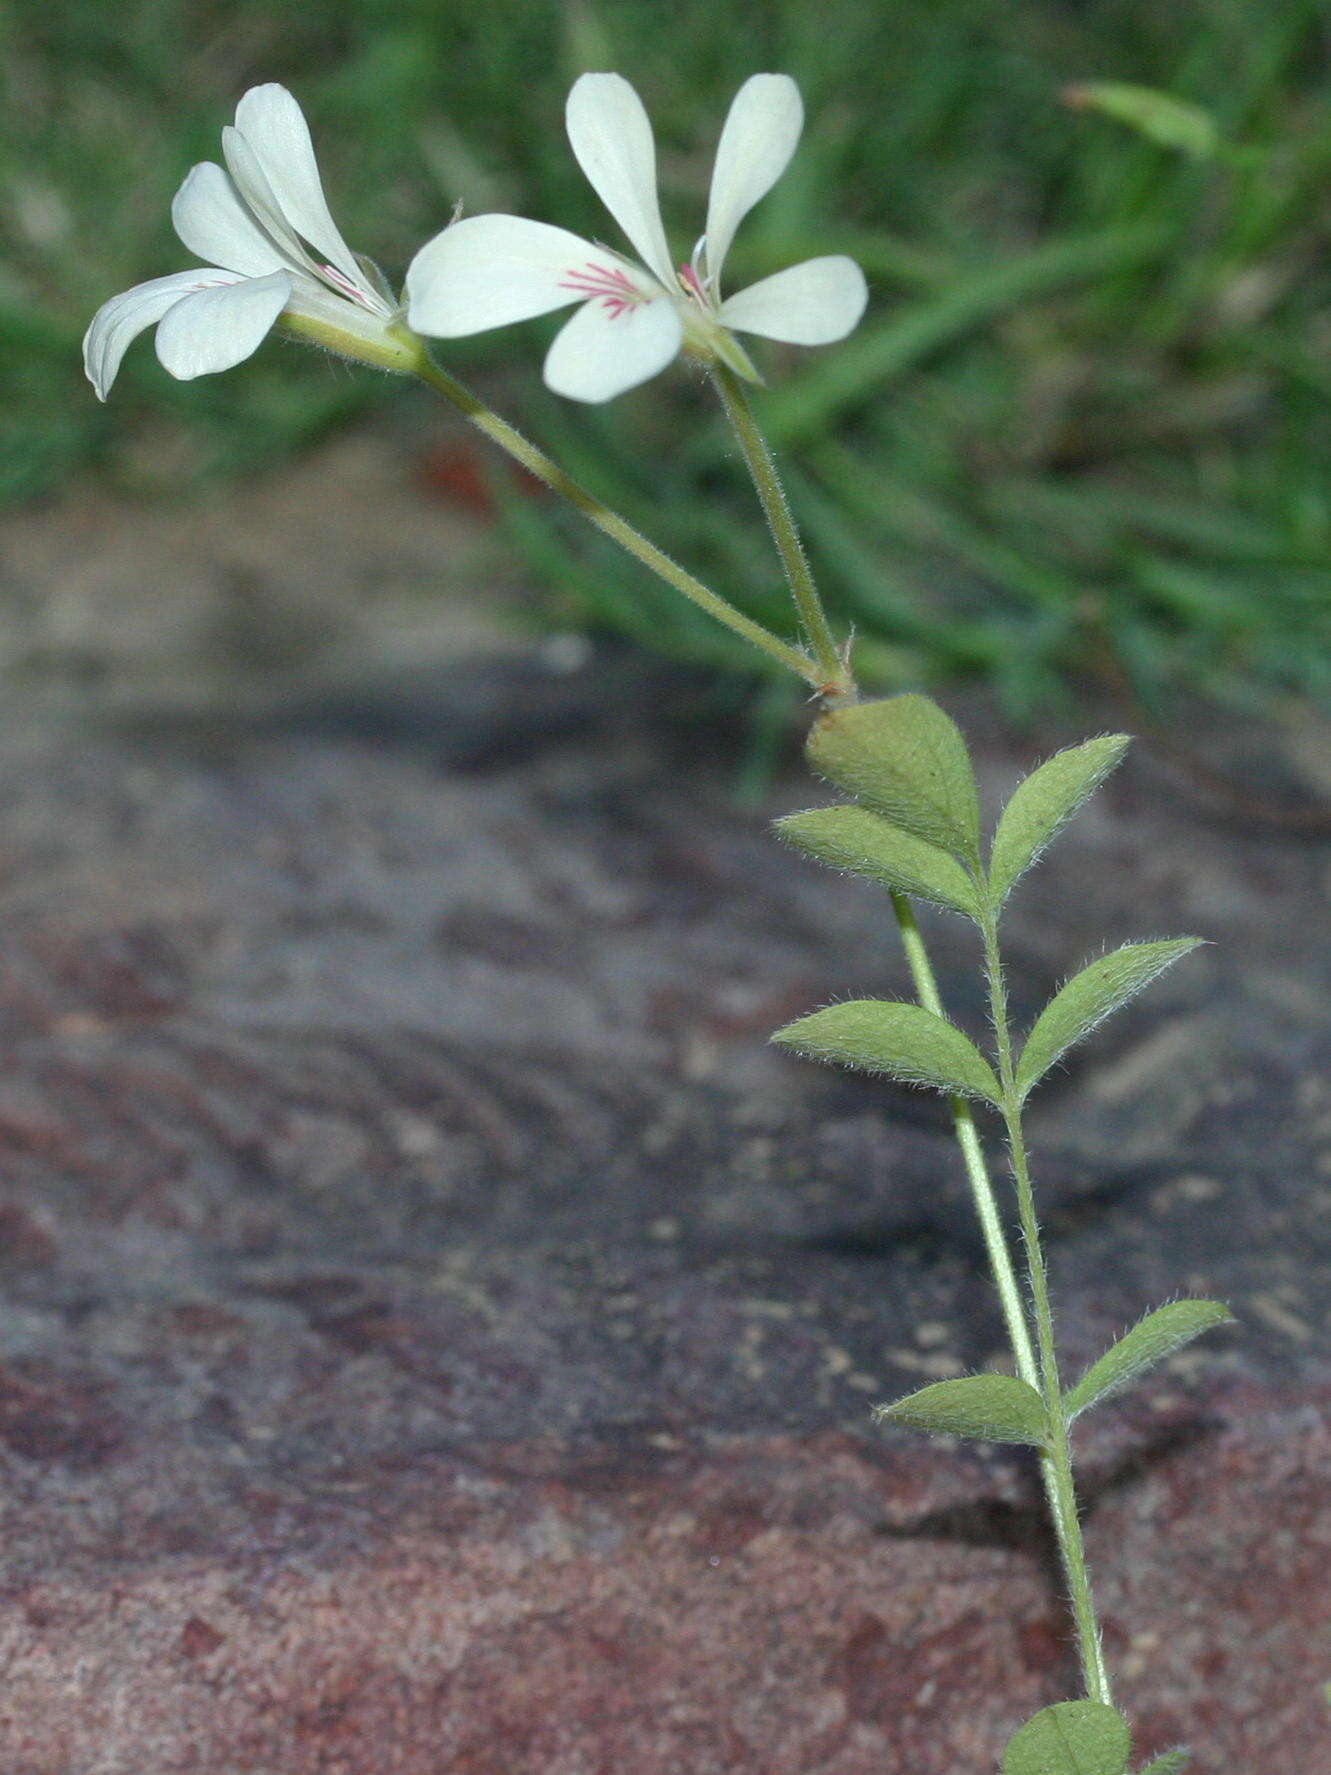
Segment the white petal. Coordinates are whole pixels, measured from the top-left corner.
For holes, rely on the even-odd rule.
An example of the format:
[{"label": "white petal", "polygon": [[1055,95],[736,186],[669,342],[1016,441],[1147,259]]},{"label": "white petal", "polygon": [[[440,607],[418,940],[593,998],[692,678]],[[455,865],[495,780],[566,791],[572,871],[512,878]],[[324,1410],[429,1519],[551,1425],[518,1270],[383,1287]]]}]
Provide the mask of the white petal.
[{"label": "white petal", "polygon": [[230,284],[236,281],[235,274],[219,268],[198,267],[139,284],[109,300],[96,312],[83,341],[85,371],[99,399],[105,401],[128,347],[140,333],[160,320],[175,304],[209,284]]},{"label": "white petal", "polygon": [[589,301],[565,324],[551,345],[544,364],[544,380],[554,392],[583,402],[603,402],[645,381],[663,369],[678,352],[682,339],[682,326],[673,301],[665,295],[630,308],[615,308],[601,301]]},{"label": "white petal", "polygon": [[176,194],[171,211],[173,226],[182,243],[200,258],[246,276],[262,276],[274,270],[289,268],[291,261],[283,255],[240,198],[233,181],[223,168],[209,161],[193,167]]},{"label": "white petal", "polygon": [[289,224],[307,241],[356,284],[362,276],[354,257],[333,220],[326,201],[308,126],[297,101],[288,90],[274,82],[247,90],[236,107],[235,126],[255,154]]},{"label": "white petal", "polygon": [[285,215],[281,204],[255,151],[243,135],[232,126],[222,129],[221,143],[226,168],[243,203],[287,258],[310,277],[323,276],[318,262]]},{"label": "white petal", "polygon": [[764,279],[721,303],[718,318],[723,326],[798,345],[824,345],[843,338],[858,324],[867,303],[867,285],[857,262],[840,254],[809,260]]},{"label": "white petal", "polygon": [[602,267],[606,275],[630,276],[627,268],[613,255],[558,227],[509,215],[489,214],[464,219],[445,229],[418,252],[407,273],[409,323],[416,331],[437,337],[457,337],[530,318],[586,299],[590,291],[581,285],[590,267]]},{"label": "white petal", "polygon": [[261,278],[241,280],[225,286],[202,289],[174,305],[159,324],[156,339],[157,358],[172,376],[184,380],[227,369],[249,357],[258,348],[287,304],[291,288],[291,275],[284,270]]},{"label": "white petal", "polygon": [[660,214],[656,183],[656,155],[651,126],[642,102],[628,81],[613,73],[582,74],[571,89],[566,106],[566,126],[572,149],[590,183],[653,274],[668,288],[674,288],[674,272]]},{"label": "white petal", "polygon": [[721,270],[738,226],[746,214],[777,182],[791,159],[803,128],[803,107],[798,88],[789,76],[781,74],[756,74],[743,83],[731,105],[718,146],[711,183],[706,230],[707,268],[713,289],[718,288]]}]

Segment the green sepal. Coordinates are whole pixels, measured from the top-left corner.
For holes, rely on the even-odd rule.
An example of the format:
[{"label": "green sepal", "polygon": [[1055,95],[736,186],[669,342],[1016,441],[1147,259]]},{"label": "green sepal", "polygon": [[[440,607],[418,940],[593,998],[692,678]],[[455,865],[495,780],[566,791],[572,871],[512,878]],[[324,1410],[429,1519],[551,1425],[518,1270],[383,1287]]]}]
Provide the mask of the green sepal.
[{"label": "green sepal", "polygon": [[889,888],[958,912],[977,921],[982,913],[975,881],[952,855],[868,810],[851,804],[807,810],[776,820],[774,829],[783,840],[829,866],[874,880]]},{"label": "green sepal", "polygon": [[1044,1401],[1030,1384],[1009,1375],[974,1375],[936,1383],[889,1405],[874,1408],[874,1418],[933,1433],[973,1437],[990,1441],[1046,1447],[1049,1437],[1049,1423]]},{"label": "green sepal", "polygon": [[1033,1087],[1070,1047],[1090,1033],[1103,1019],[1122,1006],[1177,960],[1199,946],[1201,939],[1187,938],[1126,945],[1095,960],[1069,981],[1044,1008],[1026,1040],[1015,1075],[1018,1098],[1022,1102]]},{"label": "green sepal", "polygon": [[1139,1775],[1180,1775],[1190,1759],[1190,1751],[1184,1748],[1177,1748],[1166,1752],[1153,1760],[1139,1771]]},{"label": "green sepal", "polygon": [[1001,1091],[992,1067],[967,1036],[945,1019],[918,1005],[886,1000],[858,1000],[834,1004],[795,1021],[775,1033],[773,1041],[806,1057],[896,1079],[907,1083],[998,1103]]},{"label": "green sepal", "polygon": [[1004,1750],[1001,1775],[1124,1775],[1132,1747],[1128,1726],[1117,1710],[1101,1702],[1080,1700],[1056,1704],[1039,1712],[1018,1729]]},{"label": "green sepal", "polygon": [[1149,1313],[1100,1357],[1065,1395],[1064,1408],[1069,1421],[1106,1396],[1131,1384],[1135,1379],[1213,1327],[1234,1322],[1234,1316],[1224,1303],[1207,1300],[1186,1300],[1169,1303]]},{"label": "green sepal", "polygon": [[990,904],[997,911],[1019,878],[1033,865],[1046,847],[1120,761],[1131,739],[1125,734],[1103,736],[1057,753],[1025,778],[1010,799],[999,822],[989,859]]},{"label": "green sepal", "polygon": [[925,696],[912,693],[830,710],[815,723],[805,750],[814,770],[870,809],[923,840],[939,846],[978,869],[980,838],[978,797],[970,758],[960,731],[942,709]]}]

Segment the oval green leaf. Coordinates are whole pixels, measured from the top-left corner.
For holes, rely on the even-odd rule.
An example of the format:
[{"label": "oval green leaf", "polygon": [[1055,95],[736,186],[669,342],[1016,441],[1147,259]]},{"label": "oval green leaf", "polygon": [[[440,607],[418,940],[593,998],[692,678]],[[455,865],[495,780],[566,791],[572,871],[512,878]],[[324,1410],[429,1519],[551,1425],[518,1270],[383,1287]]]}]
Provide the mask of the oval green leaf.
[{"label": "oval green leaf", "polygon": [[1208,1300],[1186,1300],[1170,1303],[1149,1313],[1095,1362],[1065,1396],[1065,1411],[1069,1421],[1107,1395],[1130,1385],[1136,1378],[1210,1329],[1235,1321],[1226,1304]]},{"label": "oval green leaf", "polygon": [[1177,1748],[1164,1753],[1142,1768],[1138,1775],[1179,1775],[1186,1766],[1190,1758],[1190,1752],[1184,1748]]},{"label": "oval green leaf", "polygon": [[1014,1377],[1002,1375],[976,1375],[938,1382],[889,1405],[874,1408],[874,1418],[933,1433],[1044,1447],[1050,1430],[1043,1398],[1029,1384]]},{"label": "oval green leaf", "polygon": [[1124,1775],[1132,1747],[1127,1723],[1114,1708],[1099,1702],[1084,1700],[1060,1703],[1042,1710],[1015,1732],[1004,1753],[1001,1775]]},{"label": "oval green leaf", "polygon": [[890,889],[954,910],[977,921],[980,915],[979,895],[972,877],[951,854],[859,806],[845,805],[803,811],[775,821],[775,830],[782,839],[829,866],[877,881]]},{"label": "oval green leaf", "polygon": [[957,855],[966,863],[978,868],[980,843],[978,797],[968,751],[958,728],[937,704],[919,694],[907,694],[828,711],[813,727],[806,750],[813,769],[860,802],[917,837]]},{"label": "oval green leaf", "polygon": [[1032,1088],[1068,1049],[1091,1032],[1102,1020],[1121,1007],[1177,960],[1199,946],[1201,939],[1188,938],[1127,945],[1095,960],[1072,979],[1048,1003],[1029,1034],[1017,1068],[1016,1083],[1019,1100],[1024,1100]]},{"label": "oval green leaf", "polygon": [[992,1068],[974,1044],[953,1024],[918,1005],[882,1000],[857,1000],[829,1006],[783,1027],[771,1039],[807,1057],[897,1079],[902,1082],[997,1103],[1001,1089]]},{"label": "oval green leaf", "polygon": [[1059,752],[1026,777],[1014,793],[1002,815],[992,847],[989,871],[990,900],[995,909],[1000,906],[1022,874],[1033,865],[1045,848],[1121,760],[1131,739],[1126,735],[1117,734],[1100,737]]}]

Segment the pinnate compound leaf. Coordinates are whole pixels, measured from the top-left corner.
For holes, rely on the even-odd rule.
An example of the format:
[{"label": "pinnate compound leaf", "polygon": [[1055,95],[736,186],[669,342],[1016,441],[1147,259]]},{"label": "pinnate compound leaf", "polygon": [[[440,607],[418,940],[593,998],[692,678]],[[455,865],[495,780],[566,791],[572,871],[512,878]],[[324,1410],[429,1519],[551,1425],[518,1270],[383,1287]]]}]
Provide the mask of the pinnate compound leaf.
[{"label": "pinnate compound leaf", "polygon": [[1180,1775],[1190,1759],[1190,1752],[1182,1747],[1164,1753],[1142,1768],[1138,1775]]},{"label": "pinnate compound leaf", "polygon": [[1005,1747],[1001,1775],[1124,1775],[1132,1746],[1128,1726],[1117,1710],[1101,1702],[1081,1700],[1061,1703],[1042,1710],[1020,1728]]},{"label": "pinnate compound leaf", "polygon": [[975,920],[980,916],[979,896],[973,879],[951,854],[859,806],[847,805],[808,810],[775,821],[775,830],[782,839],[829,866],[875,880],[888,888],[957,911]]},{"label": "pinnate compound leaf", "polygon": [[1048,1003],[1028,1035],[1017,1069],[1016,1084],[1021,1100],[1070,1047],[1087,1035],[1105,1018],[1122,1006],[1177,960],[1199,946],[1201,939],[1187,938],[1126,945],[1097,959],[1071,979]]},{"label": "pinnate compound leaf", "polygon": [[1055,754],[1023,780],[1004,809],[992,847],[989,872],[990,895],[993,906],[1000,906],[1019,878],[1030,868],[1054,837],[1121,760],[1131,738],[1125,734],[1102,736]]},{"label": "pinnate compound leaf", "polygon": [[951,1023],[918,1005],[885,1000],[856,1000],[832,1005],[799,1019],[776,1032],[772,1040],[807,1057],[871,1073],[887,1075],[902,1082],[997,1102],[1001,1088],[990,1064],[969,1039]]},{"label": "pinnate compound leaf", "polygon": [[1065,1411],[1070,1420],[1106,1396],[1131,1384],[1136,1378],[1213,1327],[1234,1322],[1233,1315],[1223,1302],[1197,1299],[1172,1302],[1149,1313],[1098,1359],[1065,1396]]},{"label": "pinnate compound leaf", "polygon": [[939,846],[977,867],[979,863],[979,814],[977,790],[968,751],[959,729],[936,703],[924,696],[912,693],[835,709],[822,715],[812,730],[806,749],[812,768],[868,808],[927,842]]},{"label": "pinnate compound leaf", "polygon": [[875,1408],[875,1418],[934,1433],[973,1437],[998,1442],[1045,1446],[1050,1431],[1043,1398],[1028,1383],[1011,1376],[986,1374],[947,1380],[933,1384],[890,1405]]}]

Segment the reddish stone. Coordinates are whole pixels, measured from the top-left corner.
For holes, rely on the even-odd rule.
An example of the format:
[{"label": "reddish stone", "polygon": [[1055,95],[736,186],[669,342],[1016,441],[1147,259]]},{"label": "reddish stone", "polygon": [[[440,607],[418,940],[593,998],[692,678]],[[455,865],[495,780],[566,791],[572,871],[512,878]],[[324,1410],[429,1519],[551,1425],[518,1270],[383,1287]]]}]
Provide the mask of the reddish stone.
[{"label": "reddish stone", "polygon": [[[574,741],[522,728],[530,677],[478,690],[472,672],[438,706],[474,691],[504,745],[429,727],[376,747],[319,730],[154,744],[14,728],[0,737],[12,941],[0,990],[1,1080],[0,1772],[34,1775],[988,1775],[1012,1726],[1075,1682],[1038,1498],[1025,1465],[871,1431],[869,1402],[991,1360],[1002,1335],[943,1113],[929,1102],[799,1065],[763,1042],[771,1023],[840,992],[905,990],[880,900],[779,850],[697,766],[697,712],[621,746],[606,726],[633,699],[586,685]],[[1141,871],[1150,874],[1150,931],[1198,928],[1217,944],[1052,1086],[1033,1123],[1063,1348],[1074,1372],[1137,1312],[1181,1287],[1230,1298],[1242,1322],[1079,1431],[1105,1637],[1144,1753],[1189,1738],[1200,1775],[1323,1775],[1330,1620],[1325,960],[1305,940],[1324,917],[1324,860],[1213,830],[1132,766],[1012,911],[1013,982],[1024,1011],[1106,934],[1141,935]],[[978,1010],[969,936],[930,921],[946,998],[969,1024]],[[1010,782],[1014,757],[991,744],[985,773]]]}]

